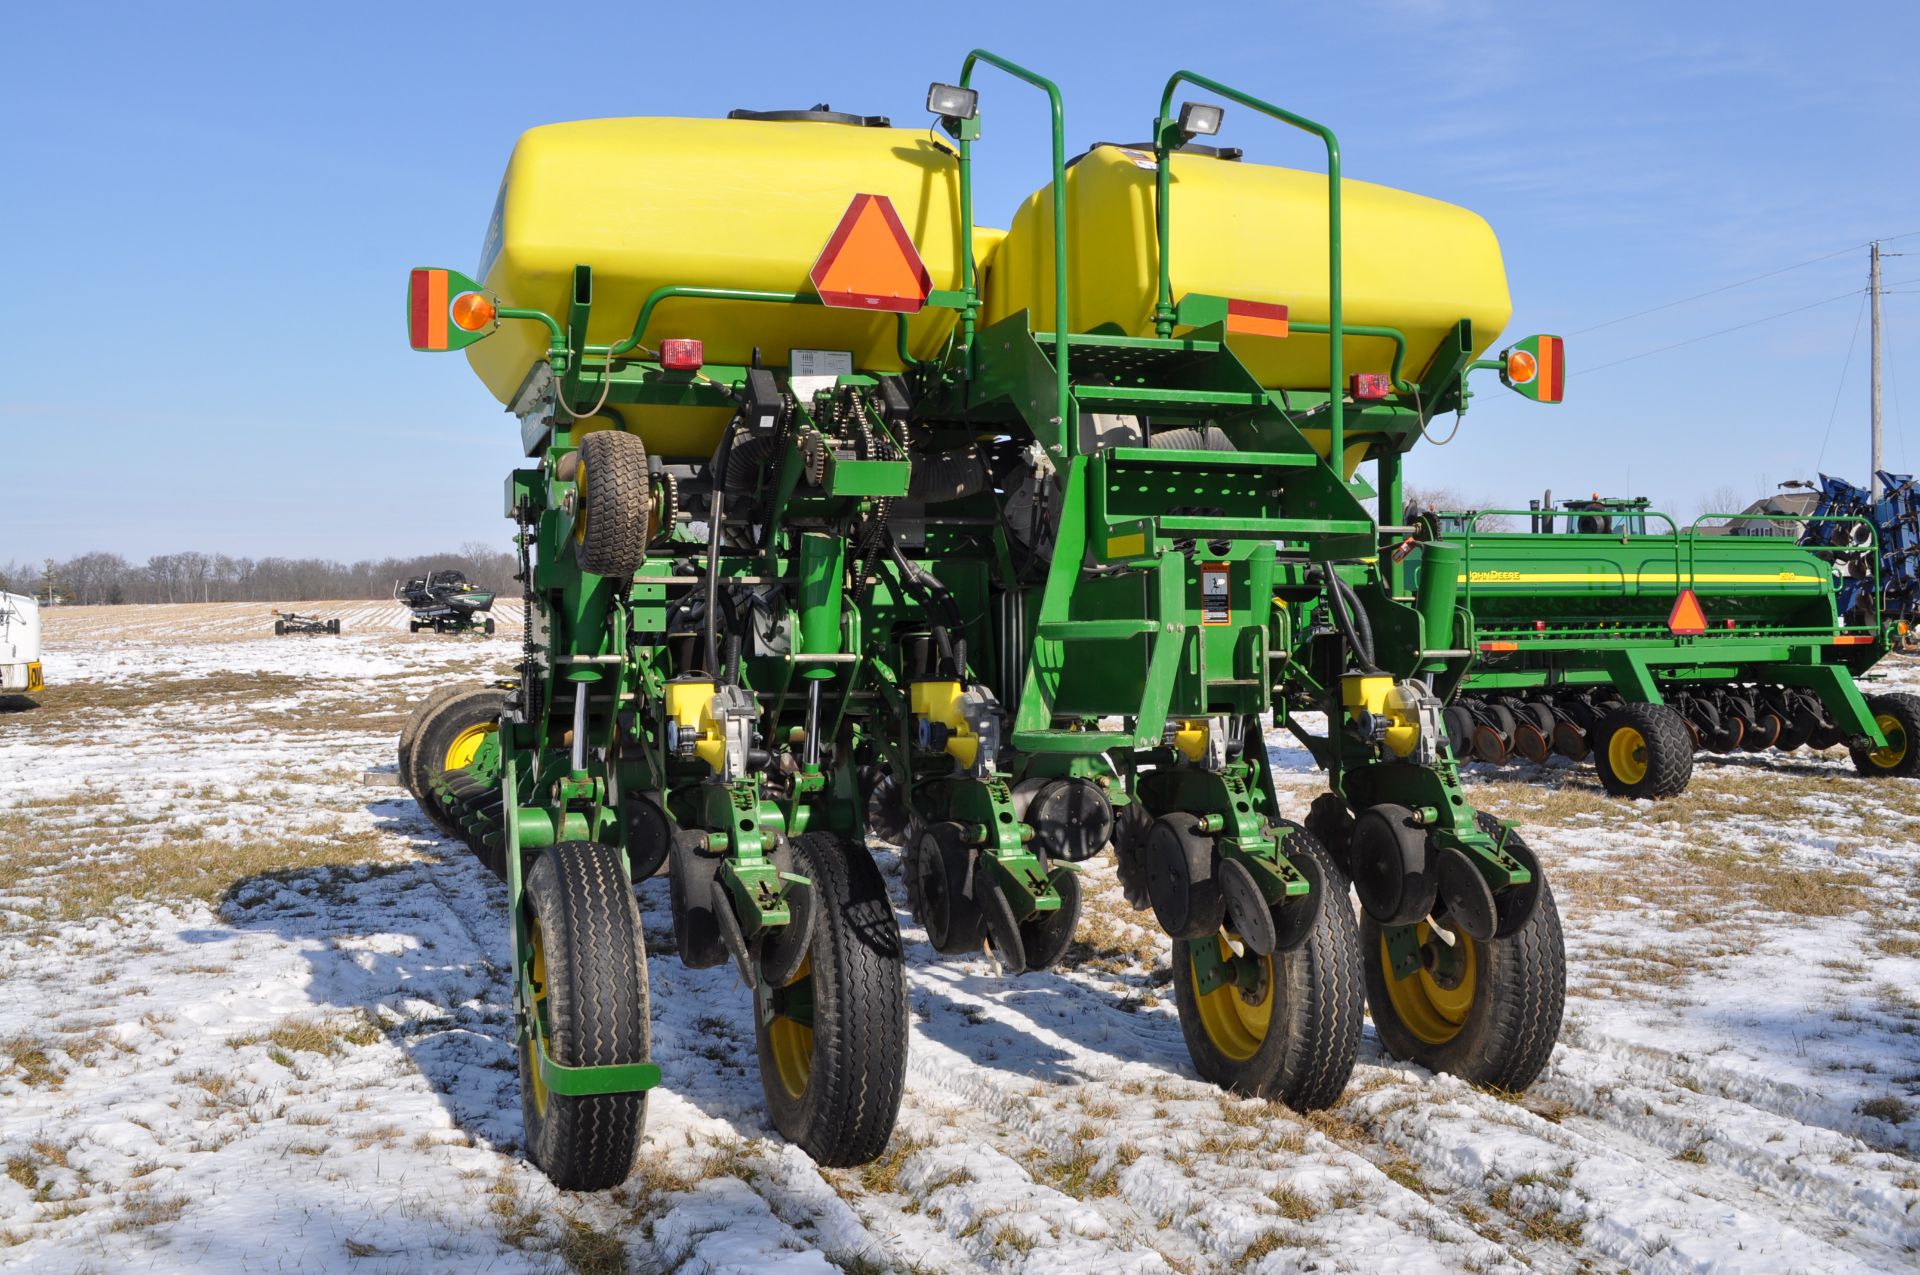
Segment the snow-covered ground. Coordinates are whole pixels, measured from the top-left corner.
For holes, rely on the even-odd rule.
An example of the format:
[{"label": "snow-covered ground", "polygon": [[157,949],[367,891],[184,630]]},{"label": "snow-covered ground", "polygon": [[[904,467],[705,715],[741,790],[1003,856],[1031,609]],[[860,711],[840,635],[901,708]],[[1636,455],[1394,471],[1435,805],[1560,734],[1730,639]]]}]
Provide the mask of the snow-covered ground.
[{"label": "snow-covered ground", "polygon": [[[652,963],[655,1055],[667,1079],[650,1100],[644,1156],[628,1186],[599,1196],[558,1193],[521,1160],[501,887],[461,849],[439,839],[402,790],[363,785],[362,771],[387,769],[409,700],[447,678],[489,676],[513,656],[513,641],[408,636],[352,622],[343,638],[264,639],[238,617],[127,607],[119,618],[55,616],[42,706],[0,718],[0,1269],[43,1271],[1099,1271],[1885,1271],[1920,1268],[1920,784],[1858,781],[1842,754],[1702,759],[1687,797],[1662,804],[1609,802],[1582,767],[1471,771],[1475,801],[1518,821],[1550,871],[1567,923],[1571,985],[1566,1028],[1550,1069],[1527,1095],[1490,1094],[1386,1059],[1370,1031],[1346,1101],[1312,1117],[1226,1096],[1194,1077],[1171,1002],[1165,939],[1124,906],[1109,867],[1099,864],[1069,969],[1002,979],[988,959],[937,960],[906,915],[893,854],[882,850],[908,940],[913,1033],[906,1103],[888,1156],[863,1170],[823,1171],[775,1137],[761,1107],[748,996],[729,968],[689,972],[668,956]],[[1302,751],[1273,739],[1301,811],[1319,784]],[[664,881],[639,889],[649,932],[669,933]]]}]

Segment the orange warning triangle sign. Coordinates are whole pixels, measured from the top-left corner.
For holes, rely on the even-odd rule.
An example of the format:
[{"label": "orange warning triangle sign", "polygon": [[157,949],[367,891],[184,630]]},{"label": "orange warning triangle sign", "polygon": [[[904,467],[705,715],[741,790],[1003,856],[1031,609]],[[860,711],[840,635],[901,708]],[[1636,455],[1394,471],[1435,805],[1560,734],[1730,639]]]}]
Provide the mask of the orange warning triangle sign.
[{"label": "orange warning triangle sign", "polygon": [[913,314],[922,309],[931,290],[931,278],[888,196],[862,193],[854,197],[809,276],[826,306]]},{"label": "orange warning triangle sign", "polygon": [[1667,623],[1670,633],[1676,636],[1690,636],[1704,634],[1707,630],[1707,621],[1701,604],[1692,588],[1682,589],[1676,599]]}]

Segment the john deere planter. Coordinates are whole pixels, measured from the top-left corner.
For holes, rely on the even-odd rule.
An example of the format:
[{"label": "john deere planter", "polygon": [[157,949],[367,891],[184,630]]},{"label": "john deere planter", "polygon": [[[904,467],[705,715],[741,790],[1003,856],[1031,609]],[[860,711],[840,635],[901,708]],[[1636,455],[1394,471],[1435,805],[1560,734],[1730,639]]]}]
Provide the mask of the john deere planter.
[{"label": "john deere planter", "polygon": [[[1471,810],[1456,776],[1431,679],[1458,675],[1451,576],[1405,599],[1380,549],[1399,540],[1401,461],[1433,414],[1464,409],[1468,371],[1487,367],[1533,399],[1557,400],[1565,364],[1557,338],[1530,338],[1482,360],[1510,313],[1499,249],[1484,221],[1460,208],[1339,177],[1339,147],[1326,127],[1192,72],[1168,80],[1151,139],[1067,159],[1058,88],[1027,69],[980,50],[927,103],[944,133],[822,111],[558,124],[526,133],[511,160],[477,275],[414,270],[406,304],[415,349],[460,350],[517,418],[528,464],[507,478],[530,621],[516,681],[430,699],[402,744],[403,768],[424,804],[508,882],[529,1151],[559,1184],[605,1188],[628,1173],[657,1071],[648,1059],[646,953],[629,883],[666,869],[680,962],[735,967],[753,997],[763,1087],[773,1125],[824,1164],[858,1164],[883,1150],[903,1091],[907,1034],[901,935],[868,836],[894,844],[912,915],[940,954],[990,954],[1012,976],[1067,960],[1079,908],[1081,863],[1113,845],[1127,894],[1172,934],[1176,1002],[1197,1070],[1225,1086],[1308,1108],[1337,1099],[1357,1053],[1364,987],[1394,1053],[1510,1089],[1533,1080],[1556,1035],[1564,985],[1559,922],[1539,864],[1516,832]],[[976,73],[990,67],[1039,92],[1052,120],[1051,182],[1020,207],[1006,234],[975,228]],[[1324,148],[1329,175],[1263,166],[1194,140],[1220,128],[1219,101],[1301,131]],[[1304,737],[1332,784],[1309,813],[1281,807],[1262,738],[1266,714]],[[1368,513],[1361,462],[1376,465],[1385,526]],[[1295,709],[1326,713],[1326,733],[1305,730]],[[1174,107],[1182,83],[1210,99]]]},{"label": "john deere planter", "polygon": [[[1880,556],[1844,547],[1874,542],[1875,528],[1864,517],[1818,517],[1813,525],[1837,531],[1835,547],[1804,546],[1763,530],[1789,518],[1745,513],[1730,525],[1745,534],[1728,534],[1728,515],[1711,515],[1683,528],[1642,501],[1594,499],[1525,510],[1435,515],[1421,532],[1440,541],[1418,544],[1408,560],[1413,569],[1454,575],[1460,594],[1456,643],[1474,654],[1444,719],[1455,755],[1491,762],[1591,757],[1606,789],[1617,796],[1674,796],[1687,787],[1697,749],[1718,754],[1849,746],[1858,772],[1873,779],[1920,775],[1920,705],[1910,694],[1863,696],[1855,682],[1898,641],[1898,620],[1880,613],[1878,587],[1863,587],[1853,615],[1839,604],[1848,580],[1834,569],[1836,556],[1873,568]],[[1495,514],[1530,520],[1527,531],[1482,529]]]}]

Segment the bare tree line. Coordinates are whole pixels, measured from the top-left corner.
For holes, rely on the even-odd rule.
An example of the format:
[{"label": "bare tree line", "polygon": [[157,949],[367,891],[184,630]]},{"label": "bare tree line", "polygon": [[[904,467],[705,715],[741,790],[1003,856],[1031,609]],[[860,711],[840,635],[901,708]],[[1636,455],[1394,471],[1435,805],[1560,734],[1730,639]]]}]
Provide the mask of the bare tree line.
[{"label": "bare tree line", "polygon": [[63,561],[51,559],[36,563],[0,561],[0,590],[80,605],[205,602],[284,602],[308,599],[372,599],[390,596],[396,581],[422,576],[428,571],[459,569],[476,583],[505,593],[513,589],[514,554],[482,542],[468,542],[453,552],[343,563],[327,559],[272,557],[257,559],[194,551],[155,555],[140,564],[114,553],[90,552]]}]

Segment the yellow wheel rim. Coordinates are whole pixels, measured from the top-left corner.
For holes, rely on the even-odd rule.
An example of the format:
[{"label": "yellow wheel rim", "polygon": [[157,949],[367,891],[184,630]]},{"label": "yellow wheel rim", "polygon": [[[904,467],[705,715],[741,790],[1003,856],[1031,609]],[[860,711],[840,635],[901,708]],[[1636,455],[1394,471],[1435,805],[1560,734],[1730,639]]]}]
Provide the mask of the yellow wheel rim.
[{"label": "yellow wheel rim", "polygon": [[450,744],[443,762],[442,771],[452,771],[466,767],[473,762],[483,742],[497,732],[497,724],[489,722],[472,726],[461,732]]},{"label": "yellow wheel rim", "polygon": [[1875,721],[1889,742],[1887,747],[1874,749],[1869,752],[1869,760],[1878,767],[1889,769],[1896,767],[1903,761],[1907,750],[1907,738],[1898,718],[1889,713],[1876,714]]},{"label": "yellow wheel rim", "polygon": [[[1395,1016],[1416,1038],[1430,1045],[1445,1045],[1458,1035],[1472,1010],[1477,986],[1477,951],[1475,941],[1463,934],[1454,935],[1455,949],[1464,965],[1454,986],[1447,986],[1425,967],[1405,978],[1394,978],[1385,934],[1379,939],[1379,955],[1386,978],[1387,996]],[[1417,925],[1416,936],[1422,947],[1432,938],[1432,928],[1424,920]]]},{"label": "yellow wheel rim", "polygon": [[1609,762],[1616,777],[1623,783],[1630,785],[1640,783],[1648,774],[1647,750],[1645,738],[1636,728],[1623,727],[1614,732],[1608,744]]},{"label": "yellow wheel rim", "polygon": [[576,467],[575,472],[577,512],[574,533],[575,543],[584,544],[587,522],[588,483],[586,462],[583,454],[576,453]]},{"label": "yellow wheel rim", "polygon": [[[808,1087],[814,1050],[814,1028],[785,1015],[775,1014],[768,1024],[769,1045],[778,1080],[789,1096],[797,1100],[804,1095]],[[784,986],[790,989],[811,977],[811,958],[809,954],[803,961],[793,979]]]},{"label": "yellow wheel rim", "polygon": [[1256,989],[1248,993],[1232,981],[1204,994],[1200,991],[1198,972],[1189,965],[1200,1025],[1212,1046],[1230,1061],[1243,1062],[1251,1059],[1265,1041],[1271,1024],[1276,970],[1273,956],[1255,957],[1251,952],[1237,952],[1222,933],[1215,936],[1221,962],[1238,961],[1255,961],[1259,963],[1260,980]]},{"label": "yellow wheel rim", "polygon": [[[531,1009],[532,1021],[544,1029],[546,1024],[548,989],[542,930],[536,921],[529,921],[529,942],[531,950],[531,976],[535,1001]],[[544,1117],[548,1108],[549,1091],[542,1075],[535,1050],[533,1032],[529,1030],[526,1046],[532,1090],[536,1111]]]}]

